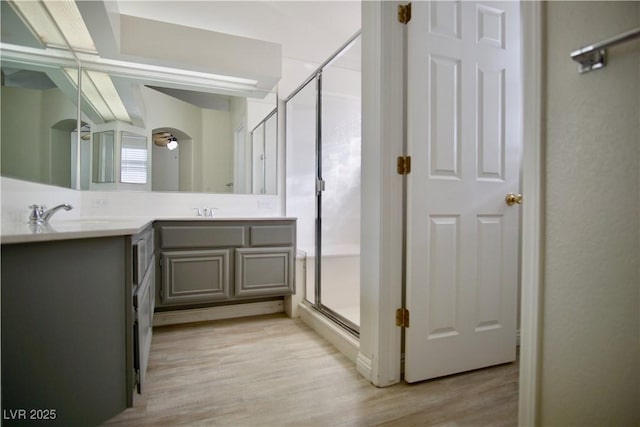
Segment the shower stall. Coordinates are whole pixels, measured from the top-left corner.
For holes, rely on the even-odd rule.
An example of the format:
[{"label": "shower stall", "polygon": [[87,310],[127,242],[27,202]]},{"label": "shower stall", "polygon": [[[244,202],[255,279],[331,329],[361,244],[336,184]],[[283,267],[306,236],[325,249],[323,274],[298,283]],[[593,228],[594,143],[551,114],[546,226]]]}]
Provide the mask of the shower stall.
[{"label": "shower stall", "polygon": [[358,336],[360,320],[360,261],[361,123],[361,38],[357,33],[285,100],[287,161],[286,214],[298,218],[298,248],[306,253],[305,299],[307,304]]}]

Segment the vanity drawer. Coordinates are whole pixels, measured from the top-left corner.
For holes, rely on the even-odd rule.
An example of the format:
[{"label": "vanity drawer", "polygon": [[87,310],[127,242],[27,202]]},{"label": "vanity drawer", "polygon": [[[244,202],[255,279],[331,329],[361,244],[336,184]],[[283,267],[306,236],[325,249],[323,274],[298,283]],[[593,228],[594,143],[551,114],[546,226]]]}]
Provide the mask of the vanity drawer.
[{"label": "vanity drawer", "polygon": [[161,248],[175,248],[226,247],[243,246],[245,241],[245,228],[241,226],[162,226],[160,234],[161,238]]},{"label": "vanity drawer", "polygon": [[294,245],[296,237],[295,234],[295,227],[292,225],[259,225],[259,226],[250,226],[250,245],[253,246],[280,246],[278,245],[289,246]]}]

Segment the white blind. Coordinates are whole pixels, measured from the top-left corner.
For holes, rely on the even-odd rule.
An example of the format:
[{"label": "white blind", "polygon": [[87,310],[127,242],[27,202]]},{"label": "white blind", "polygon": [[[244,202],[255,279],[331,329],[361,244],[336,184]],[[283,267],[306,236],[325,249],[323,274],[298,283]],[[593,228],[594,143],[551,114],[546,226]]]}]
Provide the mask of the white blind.
[{"label": "white blind", "polygon": [[146,147],[144,148],[127,146],[123,144],[121,152],[121,182],[125,183],[144,184],[147,182],[147,151]]}]

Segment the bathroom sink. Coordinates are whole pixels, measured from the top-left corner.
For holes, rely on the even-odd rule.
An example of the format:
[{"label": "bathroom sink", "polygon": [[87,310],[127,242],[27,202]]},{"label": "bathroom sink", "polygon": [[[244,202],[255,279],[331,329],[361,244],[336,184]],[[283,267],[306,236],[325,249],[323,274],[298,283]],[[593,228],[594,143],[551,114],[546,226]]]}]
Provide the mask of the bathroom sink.
[{"label": "bathroom sink", "polygon": [[55,226],[62,225],[76,225],[97,226],[120,225],[125,223],[129,223],[133,220],[130,218],[94,218],[89,217],[85,218],[63,219],[52,221],[51,225]]},{"label": "bathroom sink", "polygon": [[112,222],[121,220],[116,219],[90,218],[75,218],[73,219],[61,219],[50,222],[53,224],[67,224],[65,223],[71,224],[75,223],[82,224],[103,224]]}]

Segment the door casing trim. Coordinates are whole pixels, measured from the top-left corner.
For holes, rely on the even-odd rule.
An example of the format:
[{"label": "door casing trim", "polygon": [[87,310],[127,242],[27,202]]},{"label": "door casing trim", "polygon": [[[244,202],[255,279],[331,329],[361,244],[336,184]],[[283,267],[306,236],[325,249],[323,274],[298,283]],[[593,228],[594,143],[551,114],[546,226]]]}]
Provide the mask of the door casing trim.
[{"label": "door casing trim", "polygon": [[[358,365],[358,371],[378,387],[399,383],[401,376],[401,328],[395,327],[395,310],[402,302],[402,209],[392,208],[402,204],[402,177],[394,174],[396,156],[403,154],[405,121],[402,95],[405,76],[404,58],[398,59],[404,48],[404,26],[396,21],[398,2],[362,2],[363,82],[362,215],[361,310],[360,345],[358,359],[368,363]],[[542,200],[543,184],[541,179],[543,152],[542,140],[543,38],[543,5],[539,2],[521,2],[522,46],[527,55],[522,55],[523,85],[523,131],[522,189],[525,199],[522,209],[521,272],[521,329],[519,400],[519,426],[535,426],[537,418],[539,396],[540,308],[542,269],[541,253],[543,241]]]},{"label": "door casing trim", "polygon": [[520,426],[537,426],[539,397],[539,370],[541,306],[543,267],[542,256],[544,229],[542,212],[543,206],[542,196],[544,189],[542,169],[544,154],[542,130],[543,92],[543,56],[544,52],[543,23],[544,3],[523,1],[521,5],[522,33],[522,49],[526,54],[522,54],[523,86],[523,134],[522,193],[526,199],[522,204],[521,239],[521,302],[520,325],[519,403],[518,422]]}]

